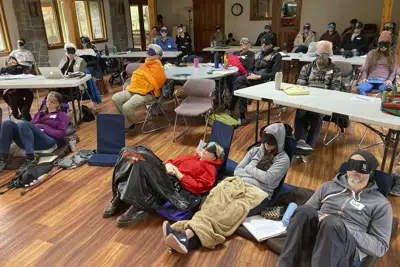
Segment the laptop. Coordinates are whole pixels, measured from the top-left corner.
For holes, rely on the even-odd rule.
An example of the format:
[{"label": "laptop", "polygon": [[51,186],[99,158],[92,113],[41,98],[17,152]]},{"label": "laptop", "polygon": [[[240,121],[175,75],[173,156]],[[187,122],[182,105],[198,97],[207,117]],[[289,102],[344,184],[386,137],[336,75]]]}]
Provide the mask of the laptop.
[{"label": "laptop", "polygon": [[41,72],[45,79],[63,79],[65,78],[61,71],[58,67],[42,67],[38,69]]}]

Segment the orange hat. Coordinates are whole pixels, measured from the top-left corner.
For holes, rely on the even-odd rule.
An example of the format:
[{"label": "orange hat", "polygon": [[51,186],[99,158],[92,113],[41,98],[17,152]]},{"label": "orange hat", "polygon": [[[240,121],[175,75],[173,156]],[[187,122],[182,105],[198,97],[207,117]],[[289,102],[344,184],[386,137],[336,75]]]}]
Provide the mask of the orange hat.
[{"label": "orange hat", "polygon": [[391,32],[387,31],[383,31],[380,35],[378,42],[378,43],[381,42],[390,42],[391,44],[392,40]]}]

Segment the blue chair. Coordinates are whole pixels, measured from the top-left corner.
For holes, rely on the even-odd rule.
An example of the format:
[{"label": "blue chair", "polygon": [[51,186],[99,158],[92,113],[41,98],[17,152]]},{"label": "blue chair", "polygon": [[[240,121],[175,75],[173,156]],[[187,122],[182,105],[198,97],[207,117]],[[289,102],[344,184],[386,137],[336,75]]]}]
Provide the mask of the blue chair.
[{"label": "blue chair", "polygon": [[[215,185],[222,179],[225,172],[226,167],[234,132],[234,128],[231,126],[219,121],[214,120],[213,124],[209,142],[215,142],[222,146],[224,150],[225,155],[222,166],[218,170]],[[166,202],[163,206],[163,209],[156,210],[155,212],[171,221],[188,220],[193,216],[193,211],[184,211],[178,210],[174,207],[172,207],[170,202]]]},{"label": "blue chair", "polygon": [[125,146],[124,116],[117,114],[100,114],[96,116],[97,138],[97,154],[93,155],[89,160],[88,165],[93,166],[97,166],[112,167],[116,164],[120,150]]}]

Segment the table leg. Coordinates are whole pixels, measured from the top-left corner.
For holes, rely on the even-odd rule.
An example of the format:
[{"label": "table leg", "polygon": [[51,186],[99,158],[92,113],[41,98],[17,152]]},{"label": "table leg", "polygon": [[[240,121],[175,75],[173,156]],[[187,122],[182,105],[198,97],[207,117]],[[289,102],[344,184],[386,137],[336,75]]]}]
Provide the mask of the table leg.
[{"label": "table leg", "polygon": [[258,141],[258,135],[259,119],[259,100],[257,100],[256,105],[256,118],[255,133],[255,143],[259,142]]},{"label": "table leg", "polygon": [[270,121],[271,113],[270,115],[271,111],[271,101],[268,101],[268,111],[267,122],[267,126],[270,125]]},{"label": "table leg", "polygon": [[393,148],[391,160],[389,167],[389,168],[388,172],[390,176],[392,174],[393,166],[395,161],[396,155],[399,139],[400,132],[398,131],[394,132],[396,133],[395,142]]},{"label": "table leg", "polygon": [[391,139],[392,131],[390,128],[386,136],[386,139],[384,153],[381,166],[381,171],[384,171],[385,169],[386,160],[388,152]]},{"label": "table leg", "polygon": [[36,89],[36,103],[38,111],[40,110],[39,100],[40,96],[39,95],[39,91],[40,90]]},{"label": "table leg", "polygon": [[76,116],[76,111],[74,103],[73,88],[70,88],[70,95],[72,102],[71,100],[73,112],[74,119],[75,125],[76,128],[78,126],[78,122]]}]

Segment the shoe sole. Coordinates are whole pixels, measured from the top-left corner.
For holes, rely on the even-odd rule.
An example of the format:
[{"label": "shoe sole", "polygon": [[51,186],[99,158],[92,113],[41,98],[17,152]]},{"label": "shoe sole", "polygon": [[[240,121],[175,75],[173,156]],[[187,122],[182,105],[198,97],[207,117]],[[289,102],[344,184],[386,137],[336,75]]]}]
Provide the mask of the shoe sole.
[{"label": "shoe sole", "polygon": [[400,197],[400,193],[389,192],[391,195],[395,196]]},{"label": "shoe sole", "polygon": [[146,212],[141,215],[136,217],[132,220],[124,222],[121,222],[117,220],[116,222],[116,226],[119,227],[123,227],[131,225],[137,223],[139,221],[143,220],[149,216],[150,215]]},{"label": "shoe sole", "polygon": [[104,211],[102,215],[103,217],[104,218],[109,218],[114,216],[119,212],[117,211],[113,213],[104,213]]},{"label": "shoe sole", "polygon": [[165,239],[165,243],[167,247],[179,253],[183,254],[187,254],[188,252],[187,248],[182,244],[179,241],[173,234],[171,234]]},{"label": "shoe sole", "polygon": [[162,226],[163,234],[164,238],[167,238],[167,226],[169,222],[168,221],[164,221]]}]

